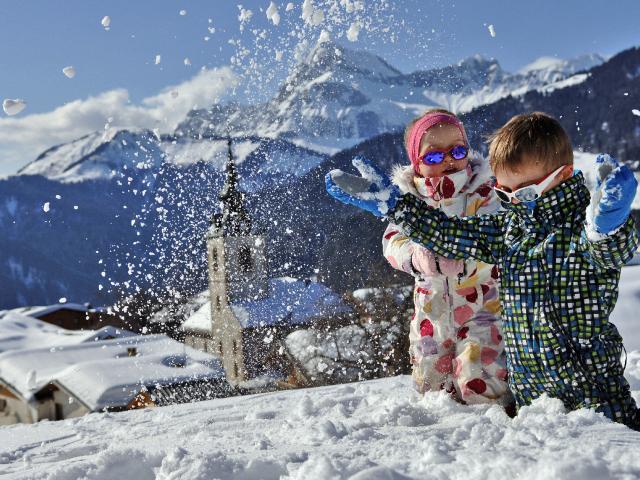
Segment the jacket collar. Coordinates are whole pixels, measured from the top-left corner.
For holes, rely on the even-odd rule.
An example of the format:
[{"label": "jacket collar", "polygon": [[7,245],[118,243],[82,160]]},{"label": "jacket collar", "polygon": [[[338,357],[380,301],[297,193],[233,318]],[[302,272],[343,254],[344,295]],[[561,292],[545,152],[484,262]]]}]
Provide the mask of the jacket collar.
[{"label": "jacket collar", "polygon": [[436,201],[457,197],[466,187],[472,175],[472,169],[469,163],[466,168],[457,172],[437,177],[426,177],[414,176],[413,181],[417,191],[423,197],[432,199]]},{"label": "jacket collar", "polygon": [[[491,172],[489,168],[488,163],[478,152],[472,150],[470,153],[470,171],[466,170],[447,176],[451,180],[455,187],[451,199],[466,192],[473,192],[482,185],[489,181],[491,177]],[[397,165],[393,167],[392,176],[393,183],[398,186],[402,193],[410,193],[415,196],[424,200],[440,200],[440,194],[437,199],[427,191],[426,187],[418,189],[414,179],[422,180],[424,183],[424,178],[416,176],[412,166],[403,166]],[[440,191],[444,183],[440,180]],[[457,174],[455,179],[450,178]],[[434,193],[438,191],[435,188]],[[446,177],[439,177],[442,179]]]},{"label": "jacket collar", "polygon": [[513,212],[530,228],[547,230],[551,228],[578,221],[582,222],[586,215],[586,209],[590,200],[590,195],[583,176],[582,172],[577,172],[574,176],[545,193],[535,201],[516,204],[502,203],[504,208]]}]

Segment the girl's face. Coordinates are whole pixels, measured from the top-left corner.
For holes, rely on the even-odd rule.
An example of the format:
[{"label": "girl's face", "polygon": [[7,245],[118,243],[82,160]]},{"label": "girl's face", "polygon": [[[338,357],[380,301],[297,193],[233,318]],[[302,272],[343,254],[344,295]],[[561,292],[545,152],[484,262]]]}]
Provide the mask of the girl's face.
[{"label": "girl's face", "polygon": [[[425,132],[420,143],[420,159],[430,150],[443,150],[448,151],[456,145],[467,145],[460,130],[454,125],[441,123],[434,126]],[[427,165],[421,159],[419,165],[419,174],[423,177],[438,177],[454,173],[459,171],[465,169],[468,163],[468,157],[461,160],[455,160],[448,153],[440,164]]]}]

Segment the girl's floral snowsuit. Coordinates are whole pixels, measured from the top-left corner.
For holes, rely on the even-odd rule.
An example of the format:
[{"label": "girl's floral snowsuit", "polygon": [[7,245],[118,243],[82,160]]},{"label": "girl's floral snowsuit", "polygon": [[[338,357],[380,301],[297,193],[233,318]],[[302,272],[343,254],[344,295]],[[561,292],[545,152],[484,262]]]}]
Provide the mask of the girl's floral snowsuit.
[{"label": "girl's floral snowsuit", "polygon": [[[473,260],[455,261],[435,256],[435,272],[417,271],[412,261],[414,253],[424,248],[404,235],[398,226],[392,223],[387,228],[383,237],[383,254],[392,267],[413,275],[415,279],[414,297],[415,313],[410,325],[410,354],[415,388],[420,392],[443,389],[453,393],[467,403],[472,404],[496,401],[505,405],[512,401],[508,386],[503,342],[501,332],[498,271],[496,266]],[[393,180],[403,193],[410,193],[450,216],[472,216],[495,212],[500,206],[490,185],[488,169],[478,161],[471,161],[467,169],[438,178],[425,178],[415,175],[412,167],[394,167]]]}]

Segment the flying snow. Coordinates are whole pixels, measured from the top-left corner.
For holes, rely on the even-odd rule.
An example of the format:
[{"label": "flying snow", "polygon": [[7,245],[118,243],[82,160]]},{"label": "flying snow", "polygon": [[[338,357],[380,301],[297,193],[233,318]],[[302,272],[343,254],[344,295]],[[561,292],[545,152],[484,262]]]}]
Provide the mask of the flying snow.
[{"label": "flying snow", "polygon": [[62,304],[66,303],[67,302],[67,298],[66,297],[62,297],[59,299],[59,303]]},{"label": "flying snow", "polygon": [[158,53],[155,57],[155,65],[157,65],[161,63],[161,55],[159,54]]},{"label": "flying snow", "polygon": [[326,30],[322,30],[318,40],[318,44],[320,44],[328,42],[331,40],[330,34]]},{"label": "flying snow", "polygon": [[277,61],[281,61],[283,57],[283,51],[277,50],[275,52],[275,60]]},{"label": "flying snow", "polygon": [[240,12],[238,16],[238,19],[240,23],[240,31],[242,32],[244,29],[245,25],[251,18],[253,14],[252,10],[246,9],[241,5],[237,5]]},{"label": "flying snow", "polygon": [[358,38],[360,30],[360,24],[357,22],[353,22],[347,32],[346,31],[347,38],[349,41],[354,42],[358,40]]},{"label": "flying snow", "polygon": [[313,4],[312,0],[304,0],[302,7],[302,18],[306,24],[313,26],[317,26],[321,24],[324,20],[324,12],[320,9],[315,8]]},{"label": "flying snow", "polygon": [[636,116],[640,116],[640,110],[636,109],[632,109],[632,114]]},{"label": "flying snow", "polygon": [[104,16],[101,21],[101,24],[107,32],[108,31],[110,30],[111,19],[110,16]]},{"label": "flying snow", "polygon": [[278,13],[278,9],[277,5],[273,2],[270,2],[270,4],[266,12],[267,19],[271,21],[274,25],[278,26],[280,22],[280,14]]},{"label": "flying snow", "polygon": [[3,102],[3,109],[6,114],[10,116],[16,115],[20,113],[26,106],[26,102],[22,99],[5,99]]},{"label": "flying snow", "polygon": [[50,211],[50,202],[45,202],[43,206],[43,211],[46,213]]},{"label": "flying snow", "polygon": [[191,60],[187,57],[186,57],[183,62],[185,66],[191,66]]},{"label": "flying snow", "polygon": [[288,2],[285,9],[286,12],[290,11],[294,9],[294,5],[292,2]]},{"label": "flying snow", "polygon": [[187,15],[187,11],[183,9],[184,10],[180,10],[179,12],[180,16],[185,16]]},{"label": "flying snow", "polygon": [[488,25],[488,30],[491,36],[491,37],[495,38],[496,37],[496,33],[495,28],[493,24],[489,24],[491,25]]},{"label": "flying snow", "polygon": [[72,66],[67,66],[62,69],[63,74],[70,79],[75,77],[76,73],[76,71],[74,67]]}]

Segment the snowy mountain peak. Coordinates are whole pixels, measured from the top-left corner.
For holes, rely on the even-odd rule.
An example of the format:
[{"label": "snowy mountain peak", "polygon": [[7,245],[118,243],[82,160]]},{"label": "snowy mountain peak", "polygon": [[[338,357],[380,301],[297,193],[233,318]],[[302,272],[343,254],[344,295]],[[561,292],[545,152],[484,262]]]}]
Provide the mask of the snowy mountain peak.
[{"label": "snowy mountain peak", "polygon": [[384,79],[398,77],[402,73],[390,65],[385,60],[378,56],[365,51],[357,51],[346,48],[331,41],[323,41],[312,48],[303,61],[298,64],[290,76],[290,83],[295,83],[295,79],[301,77],[305,79],[317,77],[327,72],[341,71],[352,74],[364,75],[376,79]]},{"label": "snowy mountain peak", "polygon": [[457,66],[464,68],[471,68],[481,70],[489,70],[493,69],[500,68],[498,61],[494,58],[487,58],[479,54],[478,54],[468,57],[458,62]]},{"label": "snowy mountain peak", "polygon": [[527,65],[526,65],[516,72],[522,75],[527,75],[543,71],[550,72],[561,72],[566,75],[572,75],[578,72],[592,68],[603,63],[606,59],[600,55],[594,53],[579,56],[568,60],[555,57],[545,56],[539,58]]},{"label": "snowy mountain peak", "polygon": [[143,131],[137,132],[112,128],[102,131],[94,132],[69,143],[53,147],[40,154],[38,158],[21,169],[18,173],[28,175],[41,175],[51,179],[55,179],[72,182],[90,179],[109,178],[124,168],[132,168],[143,170],[158,166],[162,161],[162,152],[158,149],[156,135],[149,131]]}]

